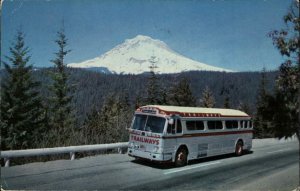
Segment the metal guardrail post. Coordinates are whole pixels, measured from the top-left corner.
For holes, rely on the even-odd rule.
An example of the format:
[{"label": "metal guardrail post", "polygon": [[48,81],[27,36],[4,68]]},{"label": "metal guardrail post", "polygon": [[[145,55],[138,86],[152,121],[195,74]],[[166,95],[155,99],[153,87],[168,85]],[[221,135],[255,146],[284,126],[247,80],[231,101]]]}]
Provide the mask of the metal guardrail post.
[{"label": "metal guardrail post", "polygon": [[75,152],[70,152],[70,154],[71,160],[75,160]]},{"label": "metal guardrail post", "polygon": [[9,167],[10,166],[10,162],[9,158],[5,158],[4,160],[5,164],[5,167]]}]

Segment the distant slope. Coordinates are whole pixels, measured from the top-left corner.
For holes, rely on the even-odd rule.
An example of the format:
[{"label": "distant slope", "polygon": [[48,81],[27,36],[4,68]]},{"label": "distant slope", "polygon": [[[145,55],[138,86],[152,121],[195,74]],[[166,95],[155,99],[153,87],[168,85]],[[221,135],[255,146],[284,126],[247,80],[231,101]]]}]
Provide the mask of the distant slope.
[{"label": "distant slope", "polygon": [[[137,97],[144,98],[146,97],[148,75],[145,74],[141,75],[126,75],[106,74],[80,69],[69,69],[71,76],[71,83],[76,85],[74,97],[76,111],[79,121],[82,122],[88,113],[94,108],[100,110],[106,98],[115,94],[119,94],[128,93],[130,104],[134,106]],[[225,97],[222,94],[222,88],[225,87],[228,91],[231,108],[237,108],[242,103],[247,104],[252,113],[255,112],[257,91],[260,83],[261,75],[259,72],[240,72],[232,73],[199,71],[197,72],[187,72],[179,74],[166,74],[158,75],[159,83],[162,87],[162,89],[168,90],[171,86],[183,77],[187,77],[190,82],[192,91],[197,101],[199,102],[202,96],[203,89],[207,86],[210,88],[214,95],[216,103],[216,107],[223,107]],[[48,95],[48,93],[45,89],[50,80],[47,76],[47,69],[35,72],[36,78],[42,81],[43,87],[42,91],[44,95]],[[267,87],[268,91],[272,92],[274,85],[277,72],[267,72],[266,76],[268,82]]]},{"label": "distant slope", "polygon": [[79,63],[71,63],[67,65],[75,68],[92,68],[94,69],[101,68],[103,72],[107,73],[126,74],[141,74],[149,71],[149,68],[153,62],[157,67],[156,72],[161,74],[166,73],[178,73],[188,71],[225,71],[230,72],[230,70],[225,69],[212,66],[202,63],[193,60],[183,56],[176,52],[172,50],[162,41],[153,39],[147,36],[139,35],[132,39],[125,40],[125,42],[117,46],[99,57]]},{"label": "distant slope", "polygon": [[[74,107],[79,124],[82,124],[88,113],[93,109],[100,110],[104,101],[109,97],[118,94],[128,93],[128,97],[130,104],[134,107],[135,102],[137,97],[144,98],[146,97],[147,84],[148,75],[126,75],[106,74],[80,69],[72,68],[68,69],[71,78],[70,83],[75,84],[76,86],[74,94]],[[166,90],[183,77],[187,77],[190,82],[192,92],[198,102],[201,100],[203,89],[207,86],[210,88],[215,98],[216,103],[215,107],[222,108],[224,103],[224,95],[222,95],[222,90],[224,86],[227,89],[230,100],[230,104],[231,108],[237,108],[242,103],[247,104],[251,112],[250,115],[255,113],[257,91],[261,80],[261,74],[258,72],[238,72],[234,73],[214,72],[196,71],[198,72],[187,72],[179,74],[163,74],[157,76],[162,87],[162,90]],[[49,69],[41,69],[33,72],[35,79],[40,80],[42,85],[41,90],[45,102],[47,101],[46,97],[50,96],[47,87],[51,81],[48,75],[49,73]],[[267,89],[271,94],[274,87],[277,72],[266,72],[267,85]],[[4,70],[0,70],[0,82],[4,75]]]}]

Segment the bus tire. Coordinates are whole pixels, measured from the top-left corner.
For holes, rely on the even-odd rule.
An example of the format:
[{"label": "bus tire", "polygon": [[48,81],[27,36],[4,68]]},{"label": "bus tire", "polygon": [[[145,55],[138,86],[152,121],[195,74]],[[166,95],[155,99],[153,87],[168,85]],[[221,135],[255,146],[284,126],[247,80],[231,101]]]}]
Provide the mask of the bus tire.
[{"label": "bus tire", "polygon": [[181,167],[186,165],[187,163],[187,157],[188,153],[186,149],[184,148],[180,148],[177,152],[175,158],[176,156],[175,161],[175,166],[177,167]]},{"label": "bus tire", "polygon": [[236,145],[235,150],[235,155],[237,156],[241,156],[243,153],[243,144],[241,140],[239,140]]}]

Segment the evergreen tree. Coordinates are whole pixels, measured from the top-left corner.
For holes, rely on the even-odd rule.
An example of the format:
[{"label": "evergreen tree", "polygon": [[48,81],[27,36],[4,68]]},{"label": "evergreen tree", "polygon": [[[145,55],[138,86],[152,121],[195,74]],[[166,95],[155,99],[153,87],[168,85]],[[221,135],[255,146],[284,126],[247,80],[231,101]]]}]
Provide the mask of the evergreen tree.
[{"label": "evergreen tree", "polygon": [[180,106],[184,106],[188,107],[189,106],[194,107],[196,106],[196,102],[192,92],[190,88],[190,85],[188,79],[184,77],[176,84],[171,87],[169,94],[169,101],[171,105]]},{"label": "evergreen tree", "polygon": [[249,105],[246,103],[240,102],[237,109],[246,113],[249,115],[251,115],[251,111]]},{"label": "evergreen tree", "polygon": [[129,135],[127,129],[128,128],[129,128],[131,123],[134,111],[130,106],[128,98],[129,96],[127,92],[125,91],[126,92],[119,93],[119,94],[116,98],[115,104],[113,108],[114,108],[113,112],[113,116],[116,116],[114,123],[112,127],[113,128],[116,130],[114,136],[113,135],[114,139],[113,142],[117,142],[128,141]]},{"label": "evergreen tree", "polygon": [[155,73],[155,69],[158,67],[154,64],[158,61],[156,61],[154,56],[152,56],[150,60],[151,64],[150,69],[150,75],[148,79],[147,93],[146,102],[146,103],[151,105],[160,104],[161,102],[161,96],[160,87],[158,83],[158,79]]},{"label": "evergreen tree", "polygon": [[167,89],[165,88],[163,88],[161,92],[161,100],[160,104],[163,105],[168,105],[169,102],[168,99]]},{"label": "evergreen tree", "polygon": [[32,78],[32,71],[33,73],[32,65],[27,65],[30,59],[28,46],[27,48],[25,45],[23,32],[18,31],[15,42],[10,49],[11,56],[7,57],[7,58],[10,63],[3,62],[6,72],[1,85],[0,119],[1,131],[1,150],[13,149],[24,149],[31,148],[37,145],[39,141],[43,136],[45,121],[45,112],[42,105],[41,98],[38,91],[40,84]]},{"label": "evergreen tree", "polygon": [[206,86],[202,93],[202,97],[200,101],[201,107],[212,108],[213,108],[215,104],[215,100],[213,94],[209,88],[210,87]]},{"label": "evergreen tree", "polygon": [[280,138],[284,137],[286,138],[296,134],[300,141],[300,57],[300,44],[299,46],[300,39],[299,35],[300,31],[299,5],[299,1],[293,1],[289,11],[283,18],[286,28],[279,30],[274,30],[269,34],[272,39],[274,44],[285,58],[285,62],[280,66],[279,75],[276,83],[275,96],[268,96],[268,104],[269,110],[266,110],[264,114],[270,122],[273,130],[276,137]]},{"label": "evergreen tree", "polygon": [[224,97],[223,108],[229,109],[230,107],[230,102],[229,91],[228,87],[225,86],[225,72],[223,72],[222,79],[222,88],[220,94],[220,96]]},{"label": "evergreen tree", "polygon": [[104,134],[99,127],[98,129],[100,122],[100,117],[101,115],[99,111],[95,108],[92,109],[92,110],[87,116],[83,124],[83,126],[81,130],[82,135],[83,133],[84,139],[82,144],[98,144],[101,142],[98,140],[102,140],[104,135]]},{"label": "evergreen tree", "polygon": [[100,143],[112,143],[115,138],[116,130],[114,126],[113,128],[113,123],[116,119],[117,117],[115,113],[116,107],[115,95],[110,95],[112,96],[108,96],[101,110],[99,121],[100,119],[99,128],[99,132],[101,132],[100,136],[103,137]]},{"label": "evergreen tree", "polygon": [[139,91],[138,94],[135,99],[135,105],[134,103],[135,109],[136,109],[144,105],[142,97]]},{"label": "evergreen tree", "polygon": [[261,81],[258,89],[256,107],[256,115],[254,119],[254,136],[258,138],[274,137],[272,135],[268,121],[264,119],[263,114],[267,108],[268,107],[267,102],[268,92],[267,94],[266,87],[267,83],[265,67],[261,73]]},{"label": "evergreen tree", "polygon": [[230,107],[230,100],[229,95],[226,95],[225,99],[224,100],[223,108],[229,109]]},{"label": "evergreen tree", "polygon": [[85,123],[85,133],[90,135],[86,135],[87,139],[91,139],[90,140],[92,144],[111,143],[124,141],[128,141],[129,134],[126,128],[129,128],[133,115],[133,110],[130,106],[128,100],[128,93],[123,93],[119,95],[115,94],[108,96],[100,112],[94,110]]},{"label": "evergreen tree", "polygon": [[54,131],[53,137],[55,142],[59,144],[66,143],[66,139],[70,138],[72,130],[74,130],[75,120],[73,113],[71,104],[72,102],[72,87],[68,84],[69,76],[66,70],[65,57],[70,51],[66,48],[67,44],[67,39],[65,35],[64,29],[57,32],[57,40],[55,41],[59,48],[55,54],[56,58],[50,61],[54,64],[54,71],[50,73],[53,82],[50,88],[52,95],[49,102],[51,104],[50,109],[51,111],[50,116],[51,126]]}]

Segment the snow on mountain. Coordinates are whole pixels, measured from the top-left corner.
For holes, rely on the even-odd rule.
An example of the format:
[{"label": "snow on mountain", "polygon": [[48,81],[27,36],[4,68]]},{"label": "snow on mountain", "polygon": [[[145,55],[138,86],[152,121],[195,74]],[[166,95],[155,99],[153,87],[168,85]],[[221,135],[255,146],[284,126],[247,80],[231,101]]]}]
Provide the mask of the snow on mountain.
[{"label": "snow on mountain", "polygon": [[147,36],[139,35],[134,38],[125,40],[125,42],[117,46],[111,50],[105,53],[99,57],[79,63],[74,63],[68,64],[69,67],[80,68],[104,68],[113,73],[122,74],[139,74],[150,71],[150,67],[153,63],[156,67],[155,72],[162,74],[163,73],[179,73],[185,71],[223,71],[230,72],[230,70],[225,69],[212,66],[202,63],[193,60],[183,56],[176,52],[172,50],[163,42],[159,40],[153,39]]}]

